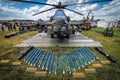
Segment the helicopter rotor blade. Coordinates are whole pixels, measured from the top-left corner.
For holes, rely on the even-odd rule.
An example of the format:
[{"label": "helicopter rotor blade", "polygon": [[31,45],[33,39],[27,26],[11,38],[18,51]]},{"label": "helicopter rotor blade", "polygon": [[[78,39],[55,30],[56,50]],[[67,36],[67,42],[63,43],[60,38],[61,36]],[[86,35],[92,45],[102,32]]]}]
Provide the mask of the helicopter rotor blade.
[{"label": "helicopter rotor blade", "polygon": [[70,9],[66,8],[63,9],[65,9],[73,12],[83,16],[84,15],[80,13]]},{"label": "helicopter rotor blade", "polygon": [[65,5],[66,7],[69,6],[77,5],[82,4],[95,3],[103,2],[114,1],[112,0],[99,0],[95,1],[91,1],[79,3],[75,3],[67,5]]},{"label": "helicopter rotor blade", "polygon": [[54,9],[56,8],[51,8],[46,10],[36,13],[37,14],[33,14],[33,16],[37,15],[41,13],[43,13],[49,11],[53,9]]},{"label": "helicopter rotor blade", "polygon": [[10,1],[21,2],[26,3],[39,4],[43,5],[56,6],[56,5],[44,3],[32,1],[20,0],[7,0]]}]

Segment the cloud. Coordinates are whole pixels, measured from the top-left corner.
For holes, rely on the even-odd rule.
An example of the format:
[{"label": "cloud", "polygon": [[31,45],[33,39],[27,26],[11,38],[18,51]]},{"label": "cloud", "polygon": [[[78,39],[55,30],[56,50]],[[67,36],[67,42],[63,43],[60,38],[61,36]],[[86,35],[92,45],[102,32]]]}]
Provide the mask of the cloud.
[{"label": "cloud", "polygon": [[[0,6],[1,13],[0,14],[0,19],[7,19],[16,18],[17,16],[19,19],[21,14],[22,14],[22,10],[21,12],[20,10],[13,7],[11,7],[5,6],[5,7],[1,5]],[[20,17],[24,17],[24,15],[23,15]]]},{"label": "cloud", "polygon": [[120,4],[120,1],[119,0],[115,0],[113,1],[109,4],[104,5],[103,8],[102,8],[98,10],[94,11],[96,17],[106,19],[107,20],[120,19],[120,14],[119,16],[120,12],[119,9],[120,11],[120,6],[119,8]]},{"label": "cloud", "polygon": [[[9,6],[3,6],[1,3],[0,6],[0,19],[31,19],[36,20],[41,18],[42,19],[46,19],[44,20],[50,19],[48,18],[54,14],[56,10],[52,10],[35,16],[31,16],[35,13],[51,8],[53,6],[44,6],[40,7],[39,5],[32,6],[28,8],[25,8],[22,10],[19,9],[8,5]],[[86,4],[85,6],[85,4],[69,7],[67,7],[83,14],[85,15],[83,16],[87,16],[87,15],[89,11],[89,10],[93,10],[93,14],[95,17],[95,19],[105,19],[109,20],[116,19],[120,19],[120,10],[119,12],[120,8],[120,2],[119,0],[115,0],[107,4],[101,5],[97,4],[99,3],[91,4]],[[61,4],[67,4],[81,2],[89,1],[91,0],[48,0],[47,3],[52,4],[56,4],[60,1],[63,3]],[[78,20],[82,19],[84,17],[74,13],[67,10],[64,10],[66,14],[66,15],[71,17],[71,19]]]}]

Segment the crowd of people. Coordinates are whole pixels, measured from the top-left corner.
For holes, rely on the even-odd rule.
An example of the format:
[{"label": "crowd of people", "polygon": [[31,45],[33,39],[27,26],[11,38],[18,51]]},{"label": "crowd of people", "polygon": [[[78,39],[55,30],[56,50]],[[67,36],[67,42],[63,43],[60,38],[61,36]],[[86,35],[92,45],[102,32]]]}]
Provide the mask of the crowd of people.
[{"label": "crowd of people", "polygon": [[10,22],[0,22],[0,31],[4,32],[7,31],[18,31],[16,30],[22,31],[31,30],[33,25],[35,25],[35,23],[33,22],[26,22],[22,21],[24,22],[12,21]]},{"label": "crowd of people", "polygon": [[4,32],[6,29],[6,27],[8,31],[14,31],[12,30],[16,31],[19,27],[19,23],[17,22],[0,22],[0,27],[2,32]]}]

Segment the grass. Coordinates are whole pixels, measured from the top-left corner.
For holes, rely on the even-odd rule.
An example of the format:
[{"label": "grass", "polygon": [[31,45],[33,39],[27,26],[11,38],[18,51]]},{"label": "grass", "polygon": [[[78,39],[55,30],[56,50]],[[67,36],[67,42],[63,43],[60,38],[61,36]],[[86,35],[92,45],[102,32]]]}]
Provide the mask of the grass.
[{"label": "grass", "polygon": [[120,61],[120,54],[119,56],[120,50],[120,31],[117,31],[119,30],[115,28],[114,31],[114,36],[112,37],[103,36],[103,34],[100,34],[105,30],[102,28],[93,28],[92,31],[88,31],[84,32],[86,31],[82,32],[82,33],[87,36],[95,40],[95,41],[99,41],[103,46],[103,49],[109,54],[114,55],[117,59],[118,60]]},{"label": "grass", "polygon": [[[7,39],[4,37],[6,33],[7,34],[14,32],[15,31],[9,31],[11,32],[7,31],[5,32],[0,32],[0,53],[1,51],[0,55],[5,54],[3,53],[12,51],[13,47],[17,44],[21,43],[22,41],[27,39],[31,37],[38,32],[36,31],[29,32],[29,31],[23,34],[21,34],[16,36],[10,37],[12,38],[7,38]],[[16,32],[17,32],[17,31],[16,30]]]},{"label": "grass", "polygon": [[[29,73],[24,70],[29,66],[25,63],[21,63],[23,64],[19,66],[12,66],[11,63],[13,61],[17,61],[17,58],[19,54],[25,50],[25,48],[14,48],[13,46],[20,43],[24,40],[28,39],[29,38],[38,32],[36,31],[29,32],[16,36],[15,36],[9,39],[5,39],[4,36],[6,34],[11,32],[0,32],[0,59],[9,59],[12,61],[8,64],[0,64],[0,76],[1,80],[34,80],[38,79],[39,80],[58,80],[64,80],[68,79],[75,80],[119,80],[120,78],[120,59],[120,30],[119,32],[116,28],[114,31],[115,32],[113,37],[107,37],[102,35],[101,32],[105,31],[104,30],[103,28],[94,28],[90,31],[83,31],[82,34],[83,34],[95,40],[96,41],[98,41],[103,45],[103,49],[109,54],[115,57],[117,61],[117,63],[112,63],[109,65],[103,65],[103,68],[98,69],[97,67],[96,71],[97,69],[97,73],[93,74],[84,74],[87,76],[84,78],[74,78],[70,76],[66,71],[66,74],[64,75],[62,75],[61,68],[61,57],[59,57],[60,65],[59,63],[58,69],[59,67],[57,75],[56,74],[55,76],[53,71],[52,74],[47,74],[47,76],[45,77],[34,77],[34,73]],[[69,48],[51,47],[46,47],[48,48],[43,48],[41,49],[46,49],[47,51],[51,51],[55,53],[66,52],[71,51],[78,48],[72,47],[74,48]],[[95,51],[94,47],[90,48],[100,57],[100,60],[105,59],[103,60],[107,60],[107,59],[96,51]],[[84,69],[79,69],[81,70],[77,70],[77,72],[84,72]],[[90,68],[92,66],[90,65],[88,66],[86,66],[86,68]],[[100,63],[100,61],[96,61],[95,63]],[[67,66],[65,66],[65,70],[67,71]],[[23,58],[21,61],[23,62]]]},{"label": "grass", "polygon": [[104,68],[100,70],[99,71],[96,75],[98,79],[111,80],[119,80],[120,78],[120,76],[118,75],[120,72],[120,53],[119,55],[120,51],[120,31],[117,31],[119,30],[115,28],[114,31],[114,36],[112,37],[103,36],[103,34],[100,34],[105,30],[102,28],[93,28],[92,31],[81,32],[83,33],[83,34],[95,40],[95,41],[99,41],[103,46],[103,48],[105,51],[107,53],[115,57],[117,61],[117,63],[110,63],[112,64],[108,66],[104,66]]}]

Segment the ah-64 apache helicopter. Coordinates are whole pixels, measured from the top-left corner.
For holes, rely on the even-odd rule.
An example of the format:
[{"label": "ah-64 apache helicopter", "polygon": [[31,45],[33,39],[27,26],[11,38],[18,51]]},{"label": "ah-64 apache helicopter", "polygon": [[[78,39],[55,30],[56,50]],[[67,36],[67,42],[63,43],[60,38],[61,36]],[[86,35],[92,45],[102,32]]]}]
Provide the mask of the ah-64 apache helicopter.
[{"label": "ah-64 apache helicopter", "polygon": [[51,24],[43,24],[45,25],[49,25],[47,28],[47,32],[49,36],[50,34],[51,38],[53,38],[55,34],[56,34],[59,39],[69,38],[67,39],[69,39],[71,33],[72,35],[74,30],[73,25],[72,27],[70,23],[69,20],[70,22],[70,17],[69,17],[65,14],[63,10],[64,10],[64,9],[75,13],[80,15],[84,15],[80,13],[71,9],[67,8],[67,7],[75,5],[85,4],[92,3],[104,2],[109,1],[113,1],[111,0],[101,0],[93,1],[78,3],[76,3],[64,5],[60,2],[57,3],[59,4],[50,4],[39,2],[30,1],[20,0],[11,0],[9,1],[14,1],[27,3],[38,4],[43,5],[54,6],[52,8],[39,12],[33,15],[33,16],[49,11],[55,9],[57,9],[54,15],[55,16],[50,17]]}]

